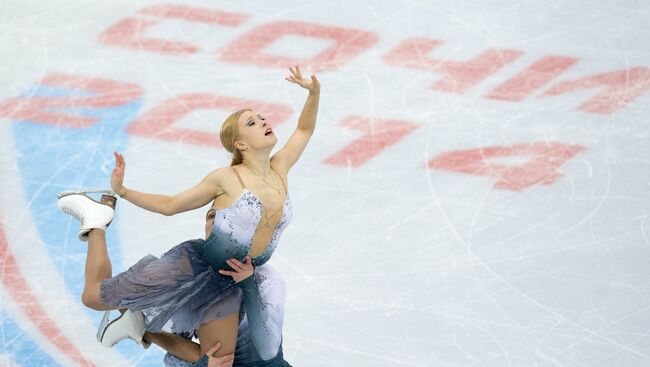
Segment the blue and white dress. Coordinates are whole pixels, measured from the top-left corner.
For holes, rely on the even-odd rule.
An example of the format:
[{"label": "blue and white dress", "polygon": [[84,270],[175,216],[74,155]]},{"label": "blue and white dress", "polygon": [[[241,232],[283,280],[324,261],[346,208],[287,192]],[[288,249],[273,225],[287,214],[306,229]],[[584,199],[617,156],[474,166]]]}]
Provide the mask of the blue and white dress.
[{"label": "blue and white dress", "polygon": [[232,167],[244,191],[229,207],[217,210],[211,233],[206,240],[200,239],[190,240],[177,245],[158,258],[152,255],[147,255],[125,271],[101,282],[100,295],[102,302],[117,308],[127,308],[134,311],[141,310],[145,316],[145,330],[158,333],[168,321],[172,320],[172,333],[193,332],[202,324],[225,317],[239,311],[242,299],[242,288],[236,287],[233,278],[216,273],[216,269],[230,269],[225,260],[235,258],[242,261],[252,248],[255,234],[265,227],[269,228],[270,218],[281,215],[272,231],[271,239],[261,253],[251,260],[255,268],[267,262],[277,247],[280,236],[292,219],[292,210],[286,183],[281,179],[285,189],[285,199],[282,206],[272,215],[266,215],[264,206],[257,196],[247,189],[237,170]]}]

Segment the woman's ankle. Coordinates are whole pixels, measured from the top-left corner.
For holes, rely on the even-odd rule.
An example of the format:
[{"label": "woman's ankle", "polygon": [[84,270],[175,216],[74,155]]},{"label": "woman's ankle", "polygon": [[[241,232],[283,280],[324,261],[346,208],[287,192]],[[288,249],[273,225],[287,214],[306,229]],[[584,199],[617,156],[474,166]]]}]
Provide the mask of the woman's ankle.
[{"label": "woman's ankle", "polygon": [[92,228],[88,234],[88,236],[89,240],[93,238],[105,238],[105,230],[98,228]]}]

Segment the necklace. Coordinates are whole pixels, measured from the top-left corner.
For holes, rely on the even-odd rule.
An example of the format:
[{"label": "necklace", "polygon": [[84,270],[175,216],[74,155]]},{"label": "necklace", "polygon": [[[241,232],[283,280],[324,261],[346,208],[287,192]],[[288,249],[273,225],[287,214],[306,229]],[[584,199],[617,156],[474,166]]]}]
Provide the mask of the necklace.
[{"label": "necklace", "polygon": [[[278,188],[273,187],[272,185],[267,182],[264,178],[254,172],[253,170],[246,166],[248,170],[258,177],[270,187],[275,190],[278,194],[278,195],[282,196],[282,195],[279,189],[279,185],[278,184]],[[271,170],[273,171],[272,167]],[[274,176],[275,178],[275,175]]]}]

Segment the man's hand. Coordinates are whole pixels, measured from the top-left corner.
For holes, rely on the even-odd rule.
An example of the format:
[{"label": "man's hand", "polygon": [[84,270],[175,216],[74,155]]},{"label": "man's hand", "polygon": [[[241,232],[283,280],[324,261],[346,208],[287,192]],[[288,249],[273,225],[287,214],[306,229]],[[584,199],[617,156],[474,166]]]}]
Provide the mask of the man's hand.
[{"label": "man's hand", "polygon": [[243,263],[233,258],[225,261],[234,271],[223,270],[223,269],[217,270],[220,274],[232,277],[235,282],[238,283],[252,275],[254,271],[254,267],[252,264],[252,260],[250,256],[246,256],[245,263]]},{"label": "man's hand", "polygon": [[221,343],[217,342],[206,354],[208,358],[208,367],[232,367],[234,360],[234,352],[230,354],[220,357],[214,357],[214,354],[221,348]]}]

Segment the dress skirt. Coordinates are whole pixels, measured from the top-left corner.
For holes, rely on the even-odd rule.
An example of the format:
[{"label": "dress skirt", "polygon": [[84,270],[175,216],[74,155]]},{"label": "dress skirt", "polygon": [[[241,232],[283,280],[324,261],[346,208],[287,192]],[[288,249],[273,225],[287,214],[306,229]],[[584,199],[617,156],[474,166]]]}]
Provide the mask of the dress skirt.
[{"label": "dress skirt", "polygon": [[125,271],[111,278],[103,280],[100,286],[100,295],[102,302],[116,308],[127,308],[133,311],[142,311],[145,317],[145,330],[158,333],[168,321],[172,320],[172,331],[194,333],[201,324],[225,317],[239,311],[243,294],[232,278],[217,273],[211,265],[200,257],[197,248],[206,243],[202,238],[184,242],[170,249],[159,258],[149,254]]}]

